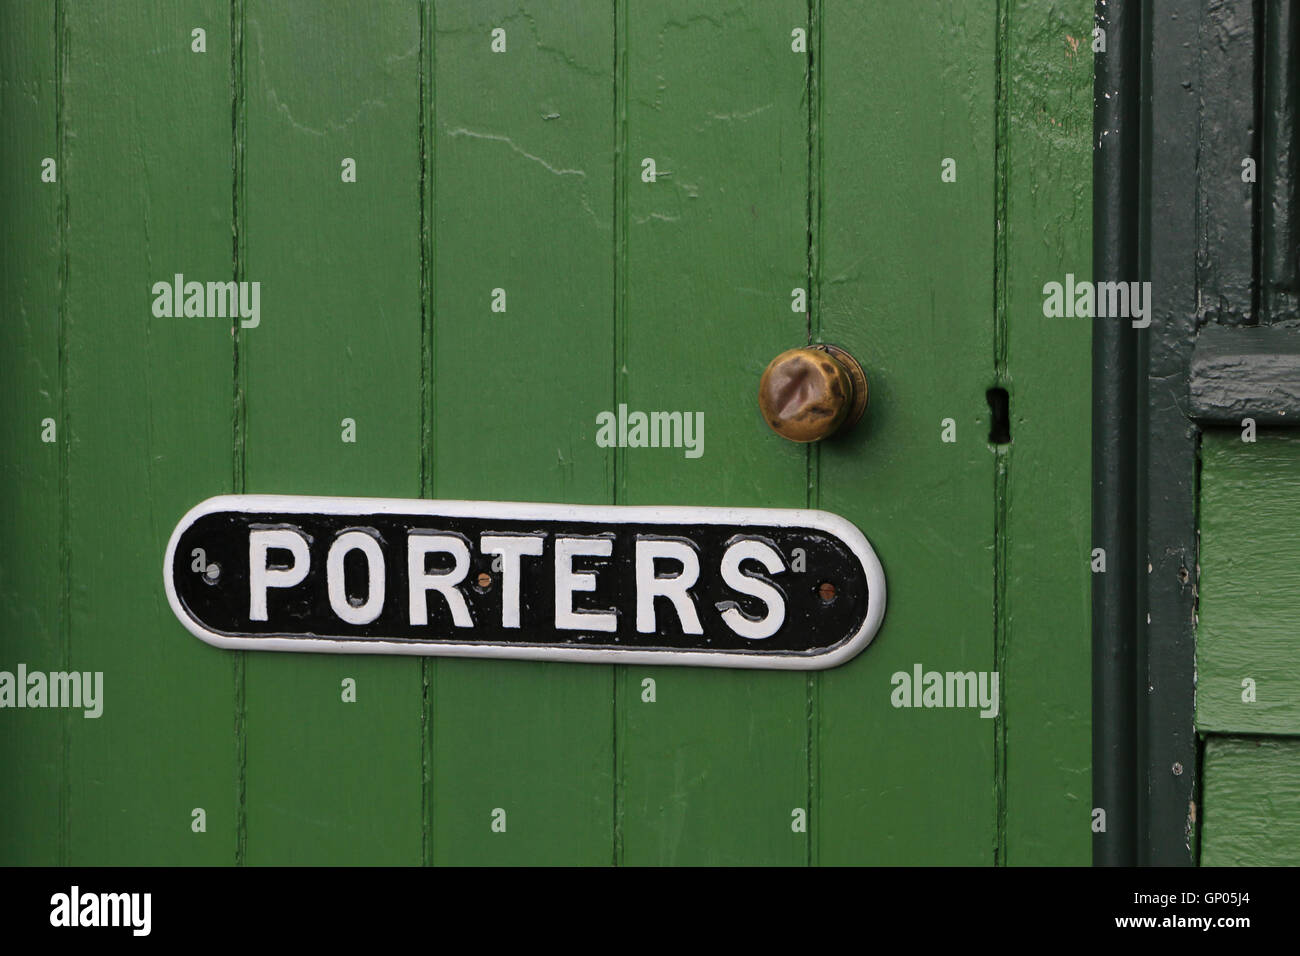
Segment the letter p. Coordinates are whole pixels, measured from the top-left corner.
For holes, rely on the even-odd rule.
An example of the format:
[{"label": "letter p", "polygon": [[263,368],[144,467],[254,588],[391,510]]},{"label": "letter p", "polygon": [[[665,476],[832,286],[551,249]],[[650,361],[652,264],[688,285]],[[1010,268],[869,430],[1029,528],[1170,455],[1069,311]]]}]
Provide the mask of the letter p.
[{"label": "letter p", "polygon": [[[274,529],[252,530],[249,536],[249,585],[250,591],[249,620],[254,621],[268,621],[267,602],[267,590],[272,587],[285,588],[294,586],[302,582],[306,576],[310,565],[310,556],[306,538],[296,529]],[[286,567],[268,567],[269,552],[273,549],[289,551],[293,562]]]}]

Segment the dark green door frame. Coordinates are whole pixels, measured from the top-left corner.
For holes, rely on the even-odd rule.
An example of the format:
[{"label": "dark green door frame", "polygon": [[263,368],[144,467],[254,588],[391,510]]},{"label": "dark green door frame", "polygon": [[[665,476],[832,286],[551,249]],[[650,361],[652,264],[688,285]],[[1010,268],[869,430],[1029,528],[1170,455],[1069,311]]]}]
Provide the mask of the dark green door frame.
[{"label": "dark green door frame", "polygon": [[[1127,323],[1095,322],[1093,334],[1093,547],[1104,549],[1107,570],[1093,575],[1093,806],[1105,815],[1094,823],[1093,860],[1097,865],[1131,865],[1136,862],[1137,826],[1136,690],[1137,686],[1137,446],[1136,413],[1139,372],[1136,333]],[[1132,212],[1138,204],[1140,164],[1140,22],[1138,4],[1098,0],[1097,28],[1106,31],[1106,53],[1095,53],[1093,280],[1121,282],[1138,273],[1138,235]]]},{"label": "dark green door frame", "polygon": [[1107,552],[1107,572],[1094,575],[1094,803],[1106,812],[1107,830],[1094,835],[1094,862],[1103,865],[1176,865],[1196,862],[1199,765],[1194,716],[1200,424],[1238,425],[1245,416],[1270,424],[1300,425],[1300,265],[1297,254],[1298,195],[1297,72],[1300,66],[1300,15],[1295,0],[1256,0],[1216,5],[1194,0],[1098,0],[1097,25],[1105,31],[1106,51],[1096,53],[1094,280],[1151,282],[1150,327],[1135,330],[1125,319],[1098,320],[1094,330],[1094,544]]}]

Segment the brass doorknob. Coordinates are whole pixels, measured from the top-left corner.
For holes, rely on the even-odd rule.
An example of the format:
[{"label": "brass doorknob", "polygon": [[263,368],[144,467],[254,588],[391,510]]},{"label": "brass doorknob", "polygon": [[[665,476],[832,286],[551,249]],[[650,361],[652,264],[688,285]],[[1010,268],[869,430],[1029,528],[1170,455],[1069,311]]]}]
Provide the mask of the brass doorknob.
[{"label": "brass doorknob", "polygon": [[833,345],[815,345],[788,350],[778,355],[769,363],[760,380],[758,397],[760,410],[765,420],[776,433],[792,441],[804,443],[817,441],[850,427],[860,419],[867,405],[868,384],[861,365],[847,352]]}]

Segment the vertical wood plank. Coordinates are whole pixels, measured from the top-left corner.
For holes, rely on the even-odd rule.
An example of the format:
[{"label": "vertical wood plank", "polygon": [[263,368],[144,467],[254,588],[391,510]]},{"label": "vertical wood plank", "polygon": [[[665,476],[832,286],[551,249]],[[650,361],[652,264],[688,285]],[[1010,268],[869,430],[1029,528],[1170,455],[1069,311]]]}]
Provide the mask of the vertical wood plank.
[{"label": "vertical wood plank", "polygon": [[[250,492],[415,497],[419,495],[421,367],[419,88],[420,40],[418,7],[406,1],[293,5],[247,0],[244,42],[246,84],[244,278],[262,283],[262,324],[241,331],[241,363],[247,363],[246,489]],[[246,661],[247,753],[247,859],[248,863],[417,864],[421,859],[421,667],[416,659],[343,655],[249,654]],[[356,161],[356,182],[342,181],[344,158]],[[355,680],[356,702],[343,701],[343,680]],[[345,418],[355,423],[355,442],[344,442]]]},{"label": "vertical wood plank", "polygon": [[1260,13],[1262,45],[1257,55],[1261,65],[1261,129],[1258,136],[1260,184],[1258,195],[1259,223],[1259,322],[1265,325],[1296,318],[1300,311],[1300,175],[1300,53],[1300,10],[1286,0],[1265,0]]},{"label": "vertical wood plank", "polygon": [[[799,507],[807,505],[807,451],[771,433],[756,409],[757,382],[771,357],[806,343],[806,315],[792,311],[792,289],[807,286],[808,54],[792,51],[792,29],[807,28],[808,5],[788,0],[767,0],[710,9],[686,2],[627,5],[627,57],[626,248],[627,304],[619,363],[620,399],[631,411],[703,413],[704,427],[699,458],[684,448],[627,448],[620,451],[619,503]],[[628,864],[799,864],[807,861],[807,831],[794,827],[794,810],[808,808],[807,677],[801,674],[637,666],[623,671],[620,693],[622,861]],[[656,680],[656,702],[642,702],[642,680]],[[656,182],[643,182],[643,160],[656,163]]]},{"label": "vertical wood plank", "polygon": [[1091,853],[1090,513],[1091,322],[1043,317],[1043,284],[1073,273],[1079,282],[1091,278],[1092,2],[1082,0],[1046,7],[1028,0],[1015,0],[1008,12],[1004,82],[1005,138],[1005,290],[1003,382],[1010,393],[1010,444],[1002,447],[1006,468],[1006,564],[999,595],[999,613],[1005,623],[1001,662],[1006,752],[1006,863],[1018,865],[1088,865]]},{"label": "vertical wood plank", "polygon": [[1148,783],[1137,808],[1136,864],[1140,866],[1185,866],[1195,858],[1188,846],[1189,810],[1199,782],[1192,771],[1177,776],[1168,771],[1176,762],[1195,769],[1199,747],[1194,727],[1196,593],[1179,576],[1180,569],[1194,567],[1199,549],[1194,526],[1198,477],[1196,430],[1187,424],[1188,396],[1185,389],[1164,387],[1164,383],[1186,380],[1205,300],[1199,295],[1198,259],[1204,223],[1192,187],[1205,170],[1194,142],[1201,119],[1199,97],[1188,93],[1202,84],[1198,75],[1205,4],[1171,0],[1153,0],[1151,17],[1142,16],[1142,55],[1162,68],[1142,76],[1142,109],[1150,124],[1142,133],[1142,205],[1159,213],[1159,229],[1149,229],[1142,237],[1141,266],[1155,293],[1143,353],[1145,383],[1137,400],[1143,439],[1139,511],[1146,529],[1139,544],[1138,568],[1148,565],[1141,596],[1152,626],[1136,629],[1137,655],[1150,679],[1135,695],[1138,777]]},{"label": "vertical wood plank", "polygon": [[[428,117],[433,153],[433,375],[434,497],[604,503],[611,499],[613,455],[595,445],[596,415],[613,404],[613,25],[611,4],[539,5],[524,14],[514,2],[436,2],[433,113]],[[441,864],[602,864],[613,859],[613,744],[612,669],[606,666],[446,659],[431,662],[432,736],[432,861]],[[505,290],[505,311],[492,311],[493,289]],[[504,30],[504,52],[492,52],[493,30]],[[491,829],[495,810],[504,811],[504,833]]]},{"label": "vertical wood plank", "polygon": [[[200,498],[231,489],[232,338],[226,319],[155,317],[152,285],[180,273],[198,281],[231,279],[231,159],[229,6],[215,0],[184,0],[159,7],[129,8],[106,2],[67,3],[64,89],[67,161],[61,173],[68,197],[67,388],[69,435],[70,669],[103,673],[103,715],[96,720],[70,714],[69,792],[70,862],[76,865],[212,864],[233,862],[236,834],[233,664],[229,656],[196,640],[175,620],[165,598],[161,577],[164,548],[177,519]],[[192,52],[192,30],[205,29],[206,53]],[[206,833],[192,831],[193,809],[206,813]]]},{"label": "vertical wood plank", "polygon": [[[0,126],[6,131],[0,143],[0,208],[4,209],[5,227],[0,237],[0,433],[0,542],[0,669],[15,675],[20,662],[33,671],[63,670],[62,558],[60,533],[62,505],[61,461],[67,441],[62,422],[60,358],[60,182],[43,182],[43,159],[58,157],[55,19],[53,4],[0,6]],[[0,865],[51,865],[59,863],[65,716],[57,710],[6,710],[0,725],[0,805]],[[46,419],[55,422],[54,442],[43,441]]]},{"label": "vertical wood plank", "polygon": [[[1198,320],[1235,325],[1259,323],[1254,302],[1257,245],[1254,225],[1261,212],[1257,207],[1260,187],[1254,183],[1270,181],[1271,171],[1261,165],[1257,99],[1258,92],[1257,3],[1210,2],[1206,3],[1202,11],[1200,81],[1196,90],[1200,99],[1197,192],[1197,216],[1201,224],[1197,254]],[[1243,181],[1243,159],[1252,158],[1258,166],[1251,182]]]},{"label": "vertical wood plank", "polygon": [[[821,329],[824,340],[845,347],[863,363],[871,385],[871,406],[854,432],[820,449],[820,505],[859,524],[882,559],[889,590],[885,622],[870,648],[857,659],[819,676],[819,798],[812,815],[813,834],[823,864],[991,864],[998,838],[994,772],[995,719],[981,719],[978,708],[895,708],[893,674],[993,671],[994,479],[986,392],[993,379],[994,147],[996,10],[992,4],[925,1],[905,4],[825,5],[822,29]],[[956,160],[956,182],[941,182],[941,162]],[[956,424],[955,443],[942,442],[944,419]]]}]

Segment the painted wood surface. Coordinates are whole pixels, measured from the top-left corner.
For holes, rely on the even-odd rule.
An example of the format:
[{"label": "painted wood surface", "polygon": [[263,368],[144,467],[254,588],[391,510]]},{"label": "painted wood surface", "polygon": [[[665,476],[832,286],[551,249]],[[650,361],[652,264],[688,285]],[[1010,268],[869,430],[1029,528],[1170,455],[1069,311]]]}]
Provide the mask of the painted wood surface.
[{"label": "painted wood surface", "polygon": [[[871,14],[829,3],[818,34],[825,53],[819,73],[821,152],[815,280],[821,287],[815,335],[860,357],[872,383],[872,401],[863,423],[841,442],[816,450],[814,503],[867,528],[891,586],[886,620],[870,653],[814,679],[818,770],[814,809],[820,862],[992,864],[999,844],[995,720],[970,707],[915,708],[894,706],[894,674],[995,671],[995,451],[990,447],[986,392],[994,378],[995,143],[997,27],[994,8],[972,4],[960,9],[933,3],[882,6]],[[941,181],[943,159],[956,161],[956,182]],[[890,70],[862,70],[862,62],[895,64]]]},{"label": "painted wood surface", "polygon": [[1069,572],[1075,561],[1089,562],[1091,474],[1078,438],[1089,432],[1092,395],[1084,357],[1091,352],[1092,329],[1086,324],[1045,318],[1042,314],[1043,277],[1071,270],[1080,282],[1091,276],[1092,157],[1084,147],[1092,135],[1090,11],[1019,0],[1009,5],[1000,86],[1006,120],[1004,160],[997,177],[1003,193],[996,218],[1007,226],[999,238],[997,275],[1004,276],[995,356],[998,384],[1009,390],[1011,444],[1001,446],[997,469],[999,516],[998,666],[1003,680],[1001,760],[1006,782],[1002,823],[1007,864],[1054,865],[1088,861],[1091,818],[1091,679],[1090,580]]},{"label": "painted wood surface", "polygon": [[[66,199],[66,286],[63,308],[67,534],[65,555],[69,608],[67,666],[81,672],[103,672],[104,714],[93,720],[71,716],[66,761],[68,861],[76,865],[233,862],[237,836],[238,743],[235,714],[237,658],[177,638],[172,614],[159,588],[161,555],[175,521],[199,499],[232,489],[233,345],[230,322],[154,316],[152,286],[179,273],[197,281],[232,279],[232,157],[228,5],[210,0],[188,0],[159,9],[124,10],[111,2],[61,5],[63,182]],[[206,53],[192,53],[191,30],[206,27]]]},{"label": "painted wood surface", "polygon": [[[432,8],[430,110],[425,116],[429,154],[432,361],[428,380],[432,497],[610,503],[614,492],[613,454],[595,444],[595,415],[614,403],[614,172],[613,17],[610,5],[537,5],[521,12],[516,3],[463,1]],[[614,860],[614,675],[611,667],[503,661],[432,660],[427,664],[430,724],[427,862],[438,864],[608,864]],[[491,30],[504,29],[505,52],[493,53]]]},{"label": "painted wood surface", "polygon": [[[262,282],[265,323],[239,330],[243,487],[247,492],[412,497],[419,496],[421,414],[420,17],[410,2],[294,5],[246,0],[242,12],[243,76],[242,128],[237,132],[243,171],[239,200],[239,277]],[[329,655],[247,654],[243,663],[245,861],[251,863],[419,864],[422,858],[422,673],[418,661]],[[356,182],[345,182],[345,159],[355,160]],[[344,699],[352,680],[356,700]]]},{"label": "painted wood surface", "polygon": [[1249,417],[1257,424],[1288,426],[1300,420],[1300,328],[1294,325],[1280,325],[1246,327],[1207,326],[1197,337],[1189,385],[1191,414],[1204,424],[1224,427],[1239,426]]},{"label": "painted wood surface", "polygon": [[[67,446],[62,394],[60,300],[62,289],[62,187],[57,177],[60,153],[54,10],[46,5],[0,7],[0,123],[6,131],[0,142],[0,203],[6,223],[0,235],[0,481],[0,641],[4,642],[0,668],[13,671],[20,662],[37,671],[62,670],[66,657],[66,597],[63,582],[63,493]],[[0,818],[24,824],[0,826],[0,862],[51,866],[60,862],[64,851],[65,717],[55,710],[5,711],[0,731]]]},{"label": "painted wood surface", "polygon": [[1213,736],[1205,744],[1202,773],[1204,817],[1201,826],[1201,864],[1205,866],[1300,866],[1300,740]]},{"label": "painted wood surface", "polygon": [[[692,459],[686,449],[620,448],[617,472],[619,504],[806,505],[806,449],[785,442],[770,431],[756,411],[757,381],[772,356],[805,340],[806,318],[793,312],[791,290],[805,285],[807,237],[806,58],[790,52],[790,30],[807,16],[806,5],[785,0],[727,4],[711,13],[684,1],[628,5],[618,52],[625,57],[621,172],[626,186],[620,266],[625,276],[618,327],[618,398],[632,409],[704,412],[702,455]],[[807,861],[808,827],[796,828],[795,810],[806,809],[808,789],[807,677],[719,670],[621,668],[618,703],[620,861],[630,864],[800,864]],[[656,701],[643,701],[642,681],[656,680]],[[644,181],[646,158],[657,165],[655,182]]]},{"label": "painted wood surface", "polygon": [[1254,442],[1244,441],[1242,429],[1207,431],[1202,441],[1200,596],[1197,635],[1197,727],[1204,732],[1300,734],[1300,615],[1295,598],[1300,591],[1300,437],[1286,431],[1260,431]]},{"label": "painted wood surface", "polygon": [[[31,771],[0,787],[3,862],[553,864],[1080,863],[1088,861],[1088,331],[1084,321],[1042,318],[1041,285],[1087,273],[1091,5],[944,3],[850,6],[782,0],[721,4],[402,2],[298,5],[187,0],[144,17],[101,3],[57,3],[52,14],[5,11],[3,75],[4,194],[16,224],[4,247],[4,529],[26,560],[0,564],[0,586],[29,597],[2,609],[3,660],[105,672],[105,717],[50,712],[2,713],[4,757]],[[159,578],[164,542],[180,514],[206,496],[229,490],[411,497],[827,508],[860,525],[882,557],[891,593],[884,629],[860,659],[818,675],[546,663],[225,653],[193,640],[170,615]],[[769,432],[756,411],[757,378],[775,353],[812,340],[842,344],[864,362],[872,407],[853,433],[819,447],[793,446]],[[153,316],[150,288],[173,277],[261,283],[261,321]],[[703,449],[599,447],[595,416],[618,407],[704,414]],[[1000,672],[997,717],[973,707],[896,707],[897,675]],[[991,440],[988,388],[1010,393],[1010,443]],[[58,184],[39,182],[39,157],[61,155]],[[57,419],[58,441],[39,441],[44,417]]]}]

